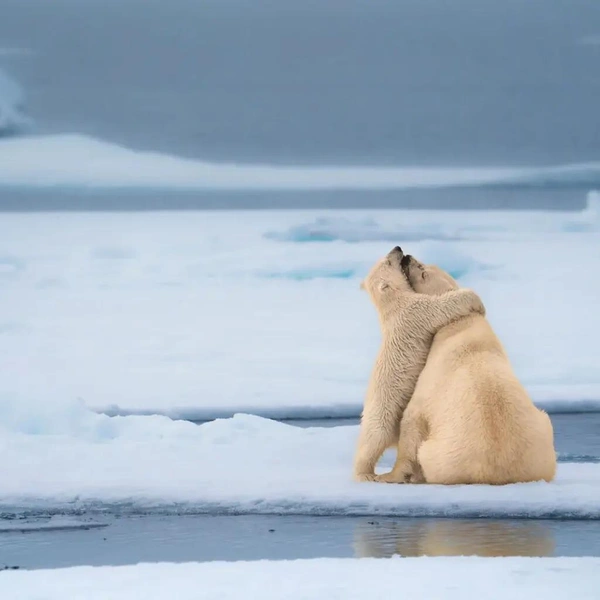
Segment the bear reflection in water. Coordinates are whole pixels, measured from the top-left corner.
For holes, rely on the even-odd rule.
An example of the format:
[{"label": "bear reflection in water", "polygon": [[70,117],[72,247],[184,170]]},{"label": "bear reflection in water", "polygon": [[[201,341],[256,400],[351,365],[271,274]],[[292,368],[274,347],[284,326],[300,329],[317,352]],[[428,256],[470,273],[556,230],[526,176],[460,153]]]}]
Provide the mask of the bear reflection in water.
[{"label": "bear reflection in water", "polygon": [[522,521],[458,520],[451,519],[429,520],[387,520],[379,522],[369,521],[362,521],[357,525],[354,535],[354,551],[357,558],[371,557],[381,558],[399,555],[407,557],[428,556],[455,556],[470,555],[486,557],[522,556],[537,557],[555,556],[555,541],[553,529],[541,523]]}]

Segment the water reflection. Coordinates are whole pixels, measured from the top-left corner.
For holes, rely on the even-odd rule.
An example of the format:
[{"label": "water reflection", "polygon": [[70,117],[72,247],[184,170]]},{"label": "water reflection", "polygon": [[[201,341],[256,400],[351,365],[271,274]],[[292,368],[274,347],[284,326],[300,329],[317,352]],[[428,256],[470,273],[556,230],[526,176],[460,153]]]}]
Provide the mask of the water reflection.
[{"label": "water reflection", "polygon": [[377,521],[362,521],[356,525],[354,536],[354,551],[356,557],[389,557],[396,554],[404,556],[449,556],[474,555],[488,557],[523,556],[540,557],[555,555],[555,536],[550,523],[525,521],[449,520]]}]

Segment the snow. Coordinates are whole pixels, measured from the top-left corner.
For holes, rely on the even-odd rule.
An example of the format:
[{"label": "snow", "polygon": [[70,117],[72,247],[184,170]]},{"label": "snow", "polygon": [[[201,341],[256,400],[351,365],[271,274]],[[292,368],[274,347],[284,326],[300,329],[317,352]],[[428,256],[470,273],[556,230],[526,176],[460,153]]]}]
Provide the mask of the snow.
[{"label": "snow", "polygon": [[[181,512],[494,517],[600,518],[600,464],[561,462],[556,482],[499,487],[392,486],[351,482],[351,467],[358,427],[300,428],[256,416],[285,417],[358,416],[379,340],[377,316],[359,282],[373,262],[397,243],[423,260],[439,263],[482,296],[491,322],[504,344],[518,374],[538,405],[560,412],[600,410],[600,356],[595,348],[600,328],[598,266],[598,194],[589,193],[587,208],[580,213],[348,211],[341,220],[335,211],[279,211],[88,214],[64,213],[4,214],[0,222],[0,456],[0,504],[3,511],[73,515],[82,509],[111,509],[118,512]],[[199,425],[166,417],[230,417]],[[315,223],[327,234],[322,241],[302,239]],[[380,469],[392,464],[389,453]]]},{"label": "snow", "polygon": [[[439,263],[482,296],[491,322],[507,350],[516,371],[538,405],[555,412],[600,410],[600,358],[595,341],[600,333],[600,313],[597,309],[599,254],[598,194],[590,193],[588,207],[580,213],[347,211],[341,219],[335,211],[280,211],[88,214],[3,214],[0,227],[0,394],[35,399],[43,411],[80,398],[90,407],[112,414],[155,414],[202,420],[242,412],[277,418],[358,416],[380,339],[376,313],[358,284],[373,262],[397,243],[423,260]],[[332,241],[300,241],[295,232],[317,222]]]},{"label": "snow", "polygon": [[128,600],[207,599],[232,600],[244,598],[285,598],[289,600],[315,598],[352,600],[370,597],[406,597],[412,600],[439,598],[446,600],[472,598],[527,600],[538,596],[548,600],[572,597],[581,600],[596,600],[600,583],[600,558],[481,558],[477,557],[419,558],[392,557],[388,559],[334,559],[328,558],[288,561],[215,562],[203,563],[143,563],[131,566],[109,567],[78,567],[62,569],[23,571],[5,571],[0,577],[0,596],[9,600],[61,600],[94,599]]},{"label": "snow", "polygon": [[465,186],[545,186],[594,187],[600,183],[600,163],[586,163],[545,167],[436,168],[402,167],[347,167],[343,166],[313,167],[281,167],[269,165],[246,165],[231,163],[214,163],[151,152],[141,152],[78,134],[61,134],[0,141],[0,185],[35,187],[61,186],[68,187],[238,190],[379,190]]},{"label": "snow", "polygon": [[[342,515],[368,515],[513,518],[600,518],[600,464],[580,463],[560,463],[556,481],[502,486],[405,486],[352,482],[351,467],[359,426],[324,428],[302,428],[242,413],[229,419],[217,420],[199,426],[158,416],[110,417],[94,413],[78,402],[59,407],[44,407],[23,398],[3,399],[0,417],[0,481],[0,509],[4,512],[26,512],[72,514],[82,510],[109,509],[118,513],[175,513]],[[379,470],[389,469],[393,463],[393,451],[385,456]]]},{"label": "snow", "polygon": [[[0,138],[5,135],[9,135],[21,132],[27,129],[30,125],[30,120],[22,111],[22,106],[24,98],[23,92],[20,86],[0,68]],[[13,159],[10,155],[10,149],[7,155],[5,150],[4,141],[1,141],[0,148],[5,151],[0,153],[0,161],[3,165],[10,164]],[[12,49],[4,49],[0,48],[0,56]]]}]

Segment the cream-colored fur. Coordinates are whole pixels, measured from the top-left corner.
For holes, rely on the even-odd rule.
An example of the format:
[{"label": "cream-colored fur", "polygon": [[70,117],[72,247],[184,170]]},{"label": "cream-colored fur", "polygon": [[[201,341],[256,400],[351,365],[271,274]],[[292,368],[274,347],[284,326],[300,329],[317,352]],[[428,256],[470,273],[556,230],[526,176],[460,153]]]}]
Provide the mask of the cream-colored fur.
[{"label": "cream-colored fur", "polygon": [[439,329],[455,320],[476,312],[485,315],[485,310],[480,299],[474,292],[465,289],[453,291],[437,296],[416,293],[411,287],[401,267],[401,262],[404,256],[400,248],[396,247],[375,265],[361,285],[368,293],[378,312],[382,335],[382,342],[369,383],[362,416],[358,444],[354,464],[354,478],[359,481],[375,480],[375,466],[386,448],[397,446],[400,420],[405,407],[412,395],[419,375],[425,364],[433,336]]},{"label": "cream-colored fur", "polygon": [[[552,424],[547,414],[536,407],[515,375],[502,345],[484,315],[470,315],[442,328],[435,335],[425,367],[419,377],[414,394],[403,416],[395,466],[391,472],[378,477],[378,481],[448,484],[504,484],[544,480],[549,482],[555,477],[556,463]],[[402,262],[412,288],[421,293],[438,294],[458,289],[458,284],[446,273],[437,267],[423,265],[408,255]]]}]

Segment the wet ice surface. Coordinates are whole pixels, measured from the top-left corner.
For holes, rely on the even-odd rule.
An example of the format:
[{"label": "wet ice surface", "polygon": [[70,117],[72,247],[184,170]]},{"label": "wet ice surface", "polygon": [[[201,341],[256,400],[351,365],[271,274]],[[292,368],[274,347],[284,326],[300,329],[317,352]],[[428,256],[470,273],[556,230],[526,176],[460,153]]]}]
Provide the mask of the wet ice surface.
[{"label": "wet ice surface", "polygon": [[45,530],[22,533],[18,531],[0,533],[0,566],[17,566],[21,568],[41,568],[83,565],[121,565],[142,562],[167,562],[312,558],[317,557],[387,557],[397,554],[404,556],[441,556],[464,555],[499,556],[600,556],[600,521],[567,521],[485,520],[366,518],[291,516],[154,516],[117,518],[107,514],[94,520],[108,525],[103,528],[52,532]]}]

